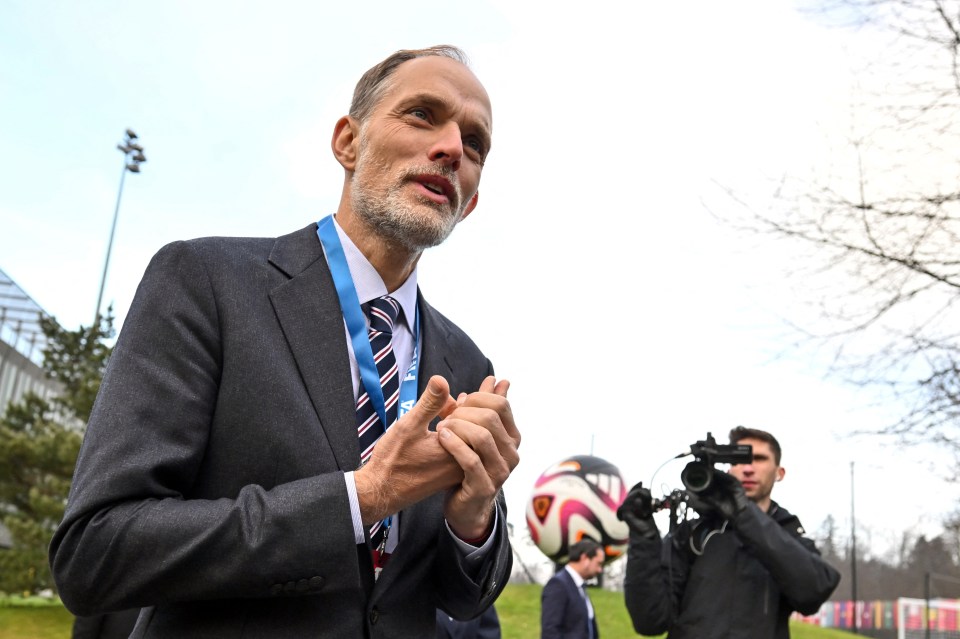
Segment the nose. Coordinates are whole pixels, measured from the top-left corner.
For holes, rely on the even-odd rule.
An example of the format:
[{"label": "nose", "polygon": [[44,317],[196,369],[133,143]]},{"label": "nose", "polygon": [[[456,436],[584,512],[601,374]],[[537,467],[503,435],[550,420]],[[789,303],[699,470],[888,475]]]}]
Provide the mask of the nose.
[{"label": "nose", "polygon": [[454,122],[449,122],[438,128],[437,136],[430,148],[429,159],[433,162],[439,163],[449,167],[455,172],[459,169],[463,154],[463,143],[459,126]]}]

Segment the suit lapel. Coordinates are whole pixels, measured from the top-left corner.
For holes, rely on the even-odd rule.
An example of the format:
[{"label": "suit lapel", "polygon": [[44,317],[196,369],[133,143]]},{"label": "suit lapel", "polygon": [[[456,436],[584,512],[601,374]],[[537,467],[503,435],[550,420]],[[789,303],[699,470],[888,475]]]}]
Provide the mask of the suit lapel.
[{"label": "suit lapel", "polygon": [[430,377],[434,375],[440,375],[447,379],[452,390],[458,387],[454,375],[454,370],[447,358],[450,348],[448,335],[436,317],[436,312],[424,299],[422,295],[418,293],[418,306],[421,318],[421,363],[418,375],[418,397],[422,394]]},{"label": "suit lapel", "polygon": [[[582,617],[588,625],[591,623],[588,607],[585,588],[581,589],[564,566],[562,570],[562,574],[568,585],[573,601],[580,601],[581,605],[577,609],[581,611],[578,617]],[[585,636],[589,636],[582,631],[587,629],[582,627],[581,633]]]},{"label": "suit lapel", "polygon": [[335,288],[316,233],[316,224],[297,232],[278,238],[268,261],[291,278],[271,291],[270,296],[277,318],[297,365],[299,371],[338,465],[343,470],[353,470],[359,466],[359,451],[356,431],[354,427],[355,411],[348,351],[346,346],[343,319]]}]

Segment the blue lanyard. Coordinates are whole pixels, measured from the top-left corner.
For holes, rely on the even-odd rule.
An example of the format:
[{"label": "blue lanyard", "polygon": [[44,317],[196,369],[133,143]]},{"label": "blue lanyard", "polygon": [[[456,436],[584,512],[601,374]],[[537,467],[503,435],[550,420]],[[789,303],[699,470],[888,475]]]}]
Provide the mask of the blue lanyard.
[{"label": "blue lanyard", "polygon": [[[317,235],[324,249],[337,292],[344,319],[350,336],[362,383],[385,429],[391,425],[386,422],[386,409],[379,376],[369,340],[367,322],[360,305],[354,284],[332,216],[327,216],[318,222]],[[418,366],[419,322],[419,309],[415,311],[413,352],[410,366],[400,385],[400,395],[398,409],[398,418],[410,410],[416,402]]]}]

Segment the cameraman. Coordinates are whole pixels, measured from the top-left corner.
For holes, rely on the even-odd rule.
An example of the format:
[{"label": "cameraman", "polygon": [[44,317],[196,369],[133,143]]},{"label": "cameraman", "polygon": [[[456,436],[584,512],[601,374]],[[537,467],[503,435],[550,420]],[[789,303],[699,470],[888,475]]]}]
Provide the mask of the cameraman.
[{"label": "cameraman", "polygon": [[653,518],[652,494],[639,483],[631,489],[617,514],[631,528],[625,584],[625,603],[637,633],[655,636],[667,630],[669,639],[789,639],[788,619],[793,611],[813,615],[839,583],[839,573],[821,558],[812,540],[805,537],[799,519],[771,500],[773,485],[784,477],[785,471],[780,465],[781,450],[776,438],[764,431],[740,427],[730,431],[730,443],[752,445],[753,462],[731,466],[728,474],[714,469],[711,483],[701,494],[689,493],[688,503],[701,517],[683,522],[662,540]]}]

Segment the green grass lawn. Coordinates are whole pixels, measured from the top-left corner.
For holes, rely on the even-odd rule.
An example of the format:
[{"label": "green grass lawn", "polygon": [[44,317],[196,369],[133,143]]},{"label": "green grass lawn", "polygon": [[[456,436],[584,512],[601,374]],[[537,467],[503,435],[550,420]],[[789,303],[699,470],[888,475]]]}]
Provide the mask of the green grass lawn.
[{"label": "green grass lawn", "polygon": [[[538,585],[508,584],[496,604],[501,623],[503,639],[538,639],[540,635],[540,594],[543,588]],[[634,639],[639,636],[634,631],[624,604],[622,593],[603,590],[589,589],[589,596],[597,614],[600,636],[604,639]],[[798,623],[791,626],[791,639],[852,639],[858,635],[837,630],[821,628],[806,624]]]},{"label": "green grass lawn", "polygon": [[23,607],[17,606],[0,606],[0,639],[70,639],[74,617],[61,605]]},{"label": "green grass lawn", "polygon": [[[0,639],[70,639],[73,616],[60,605],[4,605],[0,604]],[[509,584],[496,603],[501,622],[503,639],[538,639],[540,631],[540,586]],[[621,593],[592,589],[589,593],[598,617],[601,636],[605,639],[632,639],[638,636],[633,630]],[[794,623],[791,630],[792,639],[851,639],[857,635],[841,631]]]},{"label": "green grass lawn", "polygon": [[[496,603],[497,610],[501,623],[503,639],[537,639],[540,635],[540,594],[543,588],[538,585],[508,584]],[[589,589],[589,595],[597,616],[600,635],[603,639],[634,638],[638,636],[634,631],[624,604],[622,593],[593,589]]]}]

